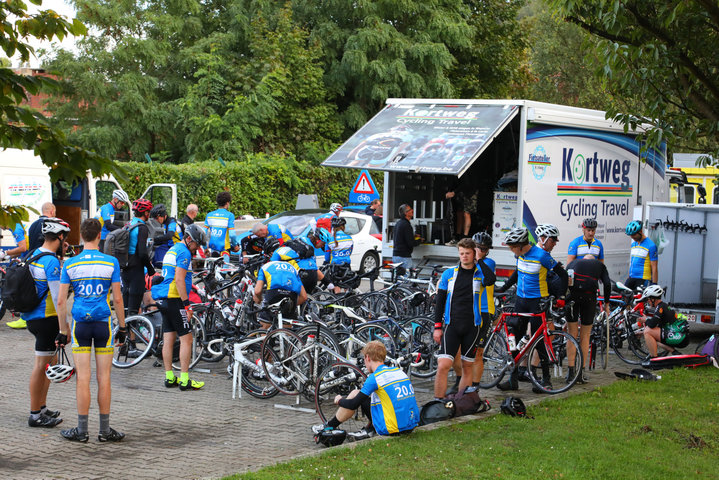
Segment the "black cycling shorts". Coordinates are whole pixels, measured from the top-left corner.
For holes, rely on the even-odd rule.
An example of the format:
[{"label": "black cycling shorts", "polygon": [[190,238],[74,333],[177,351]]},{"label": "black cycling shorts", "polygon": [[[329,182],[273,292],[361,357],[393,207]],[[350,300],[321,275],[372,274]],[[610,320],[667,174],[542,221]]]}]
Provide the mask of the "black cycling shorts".
[{"label": "black cycling shorts", "polygon": [[163,332],[177,332],[177,335],[181,337],[191,332],[190,324],[187,318],[187,314],[179,298],[168,298],[156,301],[161,312],[163,321],[162,324],[163,328]]},{"label": "black cycling shorts", "polygon": [[40,356],[52,356],[56,350],[55,340],[59,332],[58,317],[53,316],[42,319],[31,320],[27,321],[27,328],[35,337],[35,355]]},{"label": "black cycling shorts", "polygon": [[474,362],[481,331],[481,327],[474,325],[473,319],[469,319],[462,321],[455,319],[445,328],[440,345],[439,358],[454,358],[459,350],[461,353],[461,359],[470,362]]},{"label": "black cycling shorts", "polygon": [[487,312],[482,312],[482,324],[480,329],[479,338],[477,343],[477,347],[482,349],[485,347],[492,325],[492,315]]},{"label": "black cycling shorts", "polygon": [[304,287],[306,292],[309,294],[315,289],[318,282],[318,273],[316,269],[301,269],[299,272],[299,276]]},{"label": "black cycling shorts", "polygon": [[[283,318],[295,318],[295,313],[297,302],[297,293],[286,290],[278,289],[273,289],[265,292],[262,307],[274,304],[280,301],[284,298],[289,298],[292,302],[286,302],[282,312]],[[258,314],[259,320],[265,323],[274,323],[275,318],[273,312],[266,311]]]},{"label": "black cycling shorts", "polygon": [[112,327],[108,321],[79,322],[75,321],[73,325],[72,336],[72,353],[91,353],[92,346],[94,345],[96,354],[113,354],[113,344]]},{"label": "black cycling shorts", "polygon": [[583,326],[593,325],[596,314],[597,304],[596,292],[578,292],[572,291],[572,299],[574,302],[572,309],[572,313],[567,320],[568,322],[573,323],[580,321]]}]

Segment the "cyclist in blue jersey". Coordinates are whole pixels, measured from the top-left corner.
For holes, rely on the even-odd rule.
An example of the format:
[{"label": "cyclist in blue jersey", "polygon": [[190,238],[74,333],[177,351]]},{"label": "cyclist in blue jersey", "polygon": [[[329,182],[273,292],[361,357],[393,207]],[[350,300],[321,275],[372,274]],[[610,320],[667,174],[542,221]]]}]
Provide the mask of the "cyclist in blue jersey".
[{"label": "cyclist in blue jersey", "polygon": [[[510,230],[505,237],[505,242],[517,259],[517,297],[514,309],[519,313],[540,313],[540,299],[550,295],[547,279],[547,272],[554,271],[561,279],[564,291],[566,291],[567,279],[567,272],[551,256],[548,252],[535,245],[529,243],[527,228],[516,227]],[[522,317],[516,317],[507,323],[511,331],[517,338],[522,338],[525,334],[527,327],[527,319]],[[542,343],[538,349],[542,371],[542,385],[550,386],[550,374],[547,359],[547,353]],[[518,371],[516,366],[511,373],[509,380],[497,386],[502,390],[518,390]],[[533,316],[530,321],[532,335],[541,325],[541,319]],[[534,393],[542,393],[541,389],[533,387]]]},{"label": "cyclist in blue jersey", "polygon": [[[199,225],[191,224],[186,227],[183,240],[170,248],[164,258],[162,271],[163,281],[151,288],[153,299],[157,300],[163,319],[163,349],[162,356],[166,374],[165,385],[168,388],[179,386],[180,390],[196,390],[204,387],[204,382],[195,381],[189,378],[189,367],[192,350],[193,337],[190,322],[193,313],[189,299],[189,294],[192,288],[192,280],[191,261],[198,249],[206,244],[206,237],[205,232]],[[180,342],[180,356],[181,374],[179,380],[175,375],[172,369],[172,360],[175,341],[179,335]]]},{"label": "cyclist in blue jersey", "polygon": [[134,216],[130,223],[130,230],[128,250],[128,266],[121,271],[123,291],[123,302],[127,310],[127,316],[136,315],[139,311],[145,289],[145,268],[150,276],[154,275],[155,271],[149,256],[149,229],[147,225],[149,214],[153,206],[151,202],[142,198],[134,201],[132,205]]},{"label": "cyclist in blue jersey", "polygon": [[443,273],[438,284],[437,289],[433,338],[436,343],[440,344],[434,390],[435,398],[440,399],[445,396],[447,388],[447,376],[456,355],[461,354],[462,373],[458,388],[460,390],[471,386],[473,379],[473,365],[475,361],[477,345],[482,331],[483,322],[486,316],[482,315],[482,301],[485,288],[494,284],[496,277],[484,261],[475,259],[476,245],[472,239],[464,238],[458,244],[459,264]]},{"label": "cyclist in blue jersey", "polygon": [[[331,222],[332,230],[332,240],[325,245],[325,265],[330,265],[329,276],[331,281],[335,282],[339,279],[346,278],[351,268],[351,256],[354,244],[353,240],[350,235],[345,233],[346,220],[341,217],[334,217]],[[334,293],[341,293],[340,287],[334,286]]]},{"label": "cyclist in blue jersey", "polygon": [[325,244],[323,240],[311,229],[306,236],[297,238],[289,241],[275,251],[269,261],[284,261],[289,263],[297,269],[301,280],[306,292],[309,294],[314,290],[318,282],[323,280],[324,276],[322,272],[318,270],[315,255],[315,248],[323,249]]},{"label": "cyclist in blue jersey", "polygon": [[602,243],[595,238],[597,223],[596,219],[590,218],[585,218],[582,224],[583,235],[572,240],[569,245],[568,250],[567,264],[578,257],[582,258],[587,255],[592,255],[598,260],[604,262],[604,251]]},{"label": "cyclist in blue jersey", "polygon": [[161,230],[161,232],[153,237],[154,250],[153,257],[153,265],[157,268],[161,268],[163,258],[171,246],[180,241],[178,226],[176,220],[168,215],[166,208],[163,204],[158,204],[152,207],[149,218],[155,221]]},{"label": "cyclist in blue jersey", "polygon": [[5,229],[10,230],[16,243],[16,247],[8,250],[0,250],[0,261],[4,261],[8,258],[14,258],[20,256],[28,250],[28,241],[25,229],[22,224],[19,222],[10,227],[4,226],[0,226],[0,230]]},{"label": "cyclist in blue jersey", "polygon": [[397,435],[411,432],[418,424],[420,419],[418,407],[413,387],[407,375],[399,368],[385,365],[387,350],[382,342],[373,339],[362,350],[365,366],[370,373],[360,390],[354,390],[346,396],[337,395],[333,402],[340,407],[334,416],[325,424],[312,426],[312,431],[317,437],[340,426],[342,422],[349,420],[360,407],[371,423],[357,432],[349,432],[348,435],[356,440],[367,438],[374,433],[382,435]]},{"label": "cyclist in blue jersey", "polygon": [[[294,318],[296,306],[305,303],[307,295],[297,270],[290,263],[282,261],[270,261],[262,266],[258,273],[253,298],[254,302],[263,306],[274,304],[287,297],[291,302],[286,302],[282,311],[283,317]],[[269,312],[262,312],[258,319],[263,329],[269,329],[273,321]],[[263,293],[266,287],[267,292]]]},{"label": "cyclist in blue jersey", "polygon": [[[475,361],[472,367],[472,387],[478,388],[483,372],[483,354],[484,348],[492,323],[495,311],[494,296],[494,284],[485,286],[482,291],[481,296],[481,308],[482,324],[480,329],[475,358]],[[483,261],[485,266],[494,274],[496,280],[496,262],[492,259],[488,257],[489,251],[492,247],[492,236],[484,232],[479,232],[473,235],[472,239],[475,243],[475,258],[478,264],[480,260]],[[461,356],[458,352],[454,359],[453,368],[456,376],[454,386],[447,391],[447,396],[459,391],[459,386],[462,376],[462,363]]]},{"label": "cyclist in blue jersey", "polygon": [[329,212],[321,215],[311,222],[312,229],[321,228],[330,231],[332,230],[331,222],[333,218],[339,217],[344,207],[339,203],[332,203],[329,208]]},{"label": "cyclist in blue jersey", "polygon": [[45,366],[56,362],[56,349],[55,340],[59,332],[59,325],[56,306],[59,297],[61,266],[57,255],[70,232],[69,224],[58,218],[47,218],[44,223],[42,229],[45,240],[42,246],[29,254],[33,258],[41,254],[46,254],[30,263],[29,269],[34,279],[38,297],[40,301],[36,308],[29,312],[23,314],[28,329],[35,337],[35,358],[30,380],[30,416],[28,421],[29,427],[52,427],[61,423],[60,412],[47,409],[46,402],[50,381],[45,374]]},{"label": "cyclist in blue jersey", "polygon": [[114,223],[115,217],[115,211],[120,210],[126,205],[130,205],[130,201],[128,196],[121,188],[113,191],[111,200],[100,208],[96,218],[100,221],[102,226],[101,241],[99,247],[100,251],[102,251],[104,246],[104,241],[108,233],[121,227]]},{"label": "cyclist in blue jersey", "polygon": [[230,232],[234,229],[235,215],[228,210],[232,198],[229,192],[224,191],[217,194],[216,201],[219,208],[213,211],[208,213],[205,219],[205,225],[209,234],[208,243],[209,248],[215,253],[220,253],[227,252],[231,247]]},{"label": "cyclist in blue jersey", "polygon": [[281,245],[294,238],[290,231],[284,225],[276,224],[271,224],[255,223],[251,230],[251,234],[244,237],[240,242],[241,246],[240,250],[243,257],[243,262],[248,264],[250,255],[255,255],[263,251],[265,239],[271,237],[278,239]]},{"label": "cyclist in blue jersey", "polygon": [[639,286],[645,287],[658,282],[658,251],[656,246],[653,241],[644,235],[641,222],[635,220],[629,223],[626,228],[625,233],[631,237],[632,241],[630,249],[630,263],[629,276],[625,283],[628,288],[633,289]]},{"label": "cyclist in blue jersey", "polygon": [[[111,371],[114,347],[111,312],[109,302],[111,292],[119,325],[117,340],[118,346],[125,343],[127,331],[124,318],[119,262],[115,257],[102,253],[98,250],[102,226],[98,219],[93,218],[82,221],[80,232],[85,245],[81,253],[65,262],[62,269],[58,303],[59,333],[56,338],[56,345],[63,347],[71,336],[73,355],[77,377],[76,395],[77,399],[78,427],[61,431],[61,435],[70,441],[88,442],[88,418],[91,399],[90,387],[91,373],[91,353],[94,345],[100,421],[98,438],[100,442],[120,442],[126,435],[111,428],[109,423],[111,399]],[[72,328],[67,321],[67,300],[70,284],[74,293],[74,301],[72,307]]]}]

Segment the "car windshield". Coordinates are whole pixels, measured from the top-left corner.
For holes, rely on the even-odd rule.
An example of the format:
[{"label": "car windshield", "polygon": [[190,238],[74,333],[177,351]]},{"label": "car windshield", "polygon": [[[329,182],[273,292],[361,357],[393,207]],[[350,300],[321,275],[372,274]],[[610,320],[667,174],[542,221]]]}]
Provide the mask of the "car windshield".
[{"label": "car windshield", "polygon": [[289,231],[295,237],[303,233],[303,232],[307,227],[312,219],[313,219],[322,213],[307,213],[300,215],[281,215],[272,219],[267,223],[272,224],[280,224],[285,226]]}]

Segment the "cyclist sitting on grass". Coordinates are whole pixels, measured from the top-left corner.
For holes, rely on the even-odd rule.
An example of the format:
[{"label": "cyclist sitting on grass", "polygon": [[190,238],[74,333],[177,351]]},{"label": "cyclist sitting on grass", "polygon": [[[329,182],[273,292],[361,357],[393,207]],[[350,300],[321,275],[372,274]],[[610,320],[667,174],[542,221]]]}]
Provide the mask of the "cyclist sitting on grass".
[{"label": "cyclist sitting on grass", "polygon": [[370,437],[373,432],[382,435],[395,435],[411,432],[417,425],[420,419],[419,410],[412,385],[406,374],[397,367],[389,367],[384,364],[387,352],[385,345],[378,340],[368,342],[362,351],[365,365],[370,374],[366,379],[361,390],[354,390],[345,397],[337,395],[333,402],[340,407],[335,415],[327,423],[313,426],[311,431],[317,436],[331,432],[353,416],[359,407],[371,423],[356,432],[351,432],[347,435],[356,440]]},{"label": "cyclist sitting on grass", "polygon": [[667,344],[669,331],[666,327],[676,321],[676,313],[668,307],[666,303],[662,301],[664,291],[659,285],[651,285],[644,290],[642,296],[642,300],[646,300],[650,309],[646,309],[654,312],[649,315],[640,317],[639,321],[646,324],[643,331],[645,341],[649,350],[650,357],[653,358],[657,356],[658,345],[669,352],[673,355],[682,355],[675,347],[683,348],[690,342],[687,336],[679,345],[671,346]]}]

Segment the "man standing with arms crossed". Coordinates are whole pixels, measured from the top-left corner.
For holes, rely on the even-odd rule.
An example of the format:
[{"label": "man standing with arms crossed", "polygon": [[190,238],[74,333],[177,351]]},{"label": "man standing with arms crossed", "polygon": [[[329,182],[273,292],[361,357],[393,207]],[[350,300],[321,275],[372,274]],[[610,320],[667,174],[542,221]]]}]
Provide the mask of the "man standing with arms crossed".
[{"label": "man standing with arms crossed", "polygon": [[[90,388],[91,370],[91,353],[94,344],[98,389],[98,402],[100,417],[100,427],[98,438],[99,442],[117,442],[122,440],[126,435],[111,428],[109,424],[111,397],[111,371],[113,355],[113,340],[109,299],[111,292],[119,325],[117,340],[118,346],[125,343],[127,331],[125,324],[119,264],[117,259],[98,250],[102,226],[98,219],[92,218],[83,221],[80,234],[84,242],[84,249],[80,254],[66,261],[62,269],[58,302],[58,315],[59,333],[56,339],[56,346],[64,347],[71,335],[73,355],[77,377],[76,391],[78,416],[78,427],[60,431],[63,438],[84,443],[88,441],[88,419],[91,400]],[[73,327],[67,321],[67,296],[72,283],[74,298],[72,309]]]},{"label": "man standing with arms crossed", "polygon": [[[193,381],[189,377],[189,368],[193,338],[190,323],[192,312],[188,295],[192,287],[192,281],[191,260],[199,248],[206,245],[206,238],[204,230],[196,224],[191,224],[186,227],[183,240],[172,246],[165,256],[162,269],[163,281],[152,287],[152,298],[159,301],[163,322],[163,345],[162,358],[166,373],[165,386],[169,388],[179,386],[180,390],[198,390],[204,386],[204,382]],[[179,335],[180,341],[180,355],[181,375],[178,380],[172,369],[172,360],[175,341]]]},{"label": "man standing with arms crossed", "polygon": [[582,258],[587,255],[591,255],[596,259],[603,263],[604,259],[604,251],[602,243],[595,238],[597,225],[597,221],[592,218],[585,218],[582,224],[583,235],[572,240],[569,245],[568,250],[567,264],[577,258]]}]

